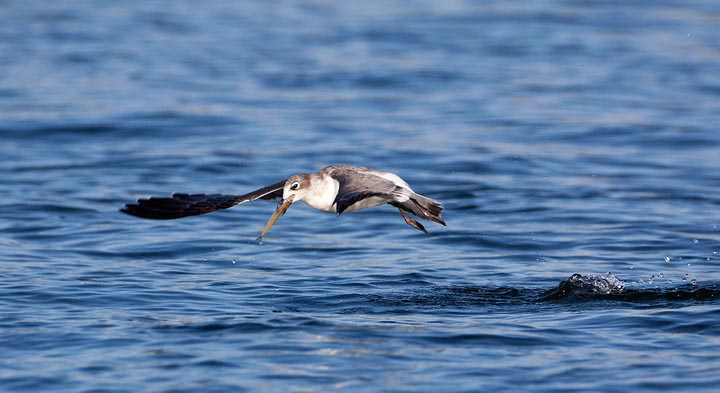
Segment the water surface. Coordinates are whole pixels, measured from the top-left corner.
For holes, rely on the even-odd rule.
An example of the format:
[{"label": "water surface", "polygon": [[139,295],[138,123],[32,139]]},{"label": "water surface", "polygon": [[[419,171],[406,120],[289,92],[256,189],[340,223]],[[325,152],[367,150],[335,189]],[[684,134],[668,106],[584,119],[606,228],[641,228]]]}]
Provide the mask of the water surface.
[{"label": "water surface", "polygon": [[[720,7],[709,1],[635,3],[574,1],[530,2],[286,2],[270,6],[262,2],[151,3],[82,1],[69,3],[4,3],[0,10],[0,220],[0,389],[11,391],[606,391],[715,391],[720,384],[720,154]],[[427,236],[409,227],[391,206],[334,217],[297,204],[280,219],[261,246],[254,241],[276,205],[261,201],[205,216],[158,222],[124,216],[117,209],[138,198],[177,192],[240,193],[333,163],[370,166],[398,173],[419,192],[443,202],[448,228],[429,223]]]}]

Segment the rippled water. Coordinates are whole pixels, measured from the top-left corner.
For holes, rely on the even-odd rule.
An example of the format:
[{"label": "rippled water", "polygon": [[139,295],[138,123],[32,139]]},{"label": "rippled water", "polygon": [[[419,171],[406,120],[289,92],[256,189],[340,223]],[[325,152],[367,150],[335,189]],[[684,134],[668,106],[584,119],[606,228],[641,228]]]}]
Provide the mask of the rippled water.
[{"label": "rippled water", "polygon": [[[0,258],[0,389],[10,391],[548,391],[715,391],[720,384],[720,35],[720,7],[713,1],[603,2],[294,2],[114,3],[88,2],[4,2],[0,9]],[[407,226],[393,207],[335,216],[297,205],[280,219],[261,246],[254,241],[276,206],[263,200],[206,216],[158,222],[121,215],[117,209],[138,198],[175,192],[243,193],[299,172],[310,172],[332,163],[370,166],[399,173],[421,194],[443,201],[448,228],[429,223],[427,236]]]}]

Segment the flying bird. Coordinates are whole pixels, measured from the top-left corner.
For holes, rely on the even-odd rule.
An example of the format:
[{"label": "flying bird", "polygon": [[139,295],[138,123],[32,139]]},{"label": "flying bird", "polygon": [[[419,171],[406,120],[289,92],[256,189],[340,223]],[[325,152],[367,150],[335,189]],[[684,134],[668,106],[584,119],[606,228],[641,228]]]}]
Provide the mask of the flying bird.
[{"label": "flying bird", "polygon": [[437,201],[415,193],[406,182],[397,175],[392,173],[368,168],[340,165],[332,165],[310,174],[296,174],[287,179],[261,188],[243,195],[211,194],[194,194],[174,193],[170,198],[158,197],[140,199],[135,203],[126,205],[120,212],[139,217],[150,219],[174,219],[208,213],[259,199],[270,199],[282,198],[257,240],[261,241],[279,217],[283,215],[294,202],[302,201],[314,209],[339,215],[345,212],[350,212],[386,204],[396,207],[407,224],[423,232],[427,232],[423,225],[407,215],[408,213],[446,226],[445,222],[441,219],[442,205]]}]

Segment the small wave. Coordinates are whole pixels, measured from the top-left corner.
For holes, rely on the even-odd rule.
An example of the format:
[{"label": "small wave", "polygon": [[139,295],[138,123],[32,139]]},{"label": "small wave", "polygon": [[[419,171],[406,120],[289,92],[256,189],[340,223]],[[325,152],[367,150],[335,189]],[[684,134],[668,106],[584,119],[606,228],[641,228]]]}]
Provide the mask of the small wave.
[{"label": "small wave", "polygon": [[695,283],[672,288],[636,288],[630,289],[626,288],[625,283],[610,272],[599,276],[574,274],[568,279],[563,281],[555,288],[543,292],[538,299],[542,301],[575,300],[610,300],[635,303],[650,302],[662,300],[667,301],[677,300],[682,301],[690,300],[703,301],[715,300],[720,298],[720,288],[717,283],[699,288]]},{"label": "small wave", "polygon": [[192,332],[195,333],[210,333],[224,331],[246,333],[268,331],[277,329],[277,327],[267,323],[257,322],[217,322],[219,321],[207,322],[179,321],[168,321],[157,324],[154,328],[159,331],[182,333]]},{"label": "small wave", "polygon": [[624,282],[615,277],[611,272],[605,274],[596,276],[592,275],[584,276],[576,273],[560,283],[556,288],[547,291],[542,294],[540,300],[554,300],[571,298],[575,299],[579,299],[601,295],[609,295],[622,293],[625,287]]},{"label": "small wave", "polygon": [[[551,289],[518,288],[509,286],[492,287],[478,286],[453,286],[449,287],[432,285],[428,280],[406,280],[402,284],[421,285],[414,288],[406,288],[398,292],[384,293],[344,295],[341,299],[337,295],[327,298],[313,298],[307,300],[306,305],[310,304],[314,307],[326,307],[344,314],[364,313],[407,312],[422,310],[455,309],[467,311],[472,309],[488,307],[515,307],[519,306],[529,309],[548,303],[571,303],[592,305],[595,301],[639,304],[670,303],[684,301],[711,301],[720,299],[720,283],[701,286],[690,284],[672,288],[627,288],[626,283],[611,273],[597,275],[588,275],[574,274]],[[338,311],[337,304],[341,302],[344,307]],[[392,283],[397,285],[397,280]]]}]

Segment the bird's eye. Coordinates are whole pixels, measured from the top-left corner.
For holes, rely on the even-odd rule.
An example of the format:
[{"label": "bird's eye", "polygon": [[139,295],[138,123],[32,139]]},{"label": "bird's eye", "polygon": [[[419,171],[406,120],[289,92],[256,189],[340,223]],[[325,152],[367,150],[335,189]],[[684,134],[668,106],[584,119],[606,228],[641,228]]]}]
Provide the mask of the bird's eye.
[{"label": "bird's eye", "polygon": [[292,190],[296,190],[298,189],[300,185],[299,182],[295,182],[291,184],[290,189]]}]

